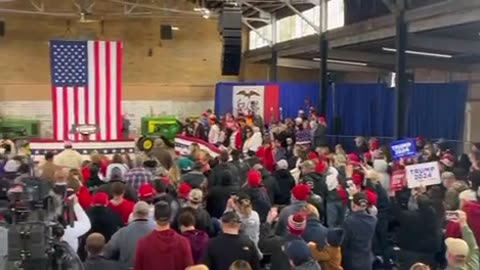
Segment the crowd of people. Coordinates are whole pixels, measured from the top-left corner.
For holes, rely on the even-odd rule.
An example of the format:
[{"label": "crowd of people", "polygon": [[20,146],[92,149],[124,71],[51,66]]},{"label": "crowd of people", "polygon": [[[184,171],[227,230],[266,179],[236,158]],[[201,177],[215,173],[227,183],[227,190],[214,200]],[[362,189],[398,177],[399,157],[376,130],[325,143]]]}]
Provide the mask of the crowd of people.
[{"label": "crowd of people", "polygon": [[[417,138],[417,155],[393,161],[388,146],[382,145],[378,139],[355,138],[356,147],[347,153],[341,145],[329,146],[327,136],[327,124],[324,117],[300,111],[297,118],[266,125],[261,117],[254,115],[235,117],[230,114],[218,118],[208,110],[197,120],[187,124],[184,133],[220,147],[221,153],[214,157],[195,143],[175,155],[167,147],[157,146],[148,153],[115,155],[110,159],[95,153],[86,158],[74,150],[69,142],[60,154],[48,153],[35,170],[43,181],[49,181],[53,187],[65,185],[73,191],[75,222],[66,228],[62,238],[83,262],[85,269],[183,270],[188,269],[233,270],[264,269],[324,270],[415,269],[478,270],[480,256],[477,244],[480,238],[480,145],[474,145],[468,155],[454,153],[444,141],[431,143],[421,137]],[[441,171],[441,184],[408,189],[405,179],[392,186],[392,177],[405,170],[406,165],[437,161]],[[12,185],[18,185],[19,175],[28,173],[29,166],[16,157],[3,161],[0,171],[5,179],[13,179]]]}]

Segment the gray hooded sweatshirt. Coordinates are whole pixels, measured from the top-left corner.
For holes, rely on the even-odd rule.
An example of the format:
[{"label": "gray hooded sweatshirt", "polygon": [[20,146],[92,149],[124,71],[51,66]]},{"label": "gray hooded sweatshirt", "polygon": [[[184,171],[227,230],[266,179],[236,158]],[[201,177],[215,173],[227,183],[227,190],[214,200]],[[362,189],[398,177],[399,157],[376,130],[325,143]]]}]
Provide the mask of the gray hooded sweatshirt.
[{"label": "gray hooded sweatshirt", "polygon": [[128,269],[133,269],[133,267],[135,252],[138,240],[142,238],[146,235],[153,231],[156,225],[149,220],[135,220],[130,223],[126,227],[122,228],[113,235],[110,240],[107,244],[104,249],[104,257],[108,259],[113,259],[118,258],[118,261]]}]

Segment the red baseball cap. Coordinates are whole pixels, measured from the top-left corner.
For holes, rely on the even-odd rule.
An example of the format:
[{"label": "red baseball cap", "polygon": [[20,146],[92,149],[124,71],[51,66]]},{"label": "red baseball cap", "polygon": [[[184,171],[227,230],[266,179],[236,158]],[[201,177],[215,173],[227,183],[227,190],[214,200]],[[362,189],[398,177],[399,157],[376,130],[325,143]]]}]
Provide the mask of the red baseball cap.
[{"label": "red baseball cap", "polygon": [[108,194],[104,192],[98,192],[94,194],[92,198],[92,205],[102,205],[106,206],[108,204],[109,198]]},{"label": "red baseball cap", "polygon": [[139,194],[139,198],[146,198],[153,197],[155,193],[153,186],[151,184],[147,183],[140,186],[138,193]]}]

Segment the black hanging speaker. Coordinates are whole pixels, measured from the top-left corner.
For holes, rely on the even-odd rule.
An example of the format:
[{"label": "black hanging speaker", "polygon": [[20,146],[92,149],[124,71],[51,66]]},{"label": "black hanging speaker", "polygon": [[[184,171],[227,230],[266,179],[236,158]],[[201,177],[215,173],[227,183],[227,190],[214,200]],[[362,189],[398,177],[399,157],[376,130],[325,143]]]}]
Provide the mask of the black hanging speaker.
[{"label": "black hanging speaker", "polygon": [[222,75],[227,76],[234,76],[239,74],[240,69],[242,52],[241,43],[241,38],[224,38],[222,57]]},{"label": "black hanging speaker", "polygon": [[173,38],[173,32],[172,27],[171,25],[163,24],[160,28],[160,36],[161,40],[172,40]]},{"label": "black hanging speaker", "polygon": [[222,66],[222,75],[227,76],[234,76],[239,75],[241,62],[242,52],[242,11],[240,7],[236,6],[224,6],[219,22],[219,29],[220,33],[223,37]]},{"label": "black hanging speaker", "polygon": [[5,23],[4,21],[0,21],[0,35],[2,38],[5,34]]}]

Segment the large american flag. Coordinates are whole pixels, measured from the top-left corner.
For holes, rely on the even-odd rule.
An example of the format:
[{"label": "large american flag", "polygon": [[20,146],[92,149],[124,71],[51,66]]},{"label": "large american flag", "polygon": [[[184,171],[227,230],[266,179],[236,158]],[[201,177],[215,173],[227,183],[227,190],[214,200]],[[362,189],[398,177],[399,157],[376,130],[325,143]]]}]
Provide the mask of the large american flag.
[{"label": "large american flag", "polygon": [[120,138],[122,125],[121,95],[122,83],[121,77],[122,59],[122,43],[118,41],[64,41],[56,40],[50,42],[53,115],[53,134],[55,140],[83,140],[82,136],[77,133],[72,135],[73,126],[85,124],[98,126],[98,133],[90,135],[90,140],[115,140]]}]

